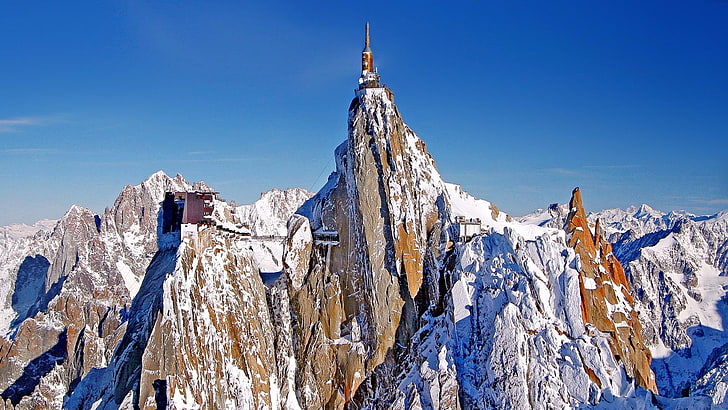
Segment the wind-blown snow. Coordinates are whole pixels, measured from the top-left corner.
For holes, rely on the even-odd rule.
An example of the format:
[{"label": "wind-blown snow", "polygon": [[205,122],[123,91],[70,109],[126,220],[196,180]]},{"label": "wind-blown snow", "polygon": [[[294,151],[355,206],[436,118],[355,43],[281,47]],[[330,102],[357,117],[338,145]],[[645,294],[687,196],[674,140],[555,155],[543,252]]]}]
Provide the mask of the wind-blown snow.
[{"label": "wind-blown snow", "polygon": [[141,285],[141,279],[135,275],[129,266],[122,261],[117,261],[116,266],[122,276],[125,285],[129,291],[130,297],[133,299],[136,295]]}]

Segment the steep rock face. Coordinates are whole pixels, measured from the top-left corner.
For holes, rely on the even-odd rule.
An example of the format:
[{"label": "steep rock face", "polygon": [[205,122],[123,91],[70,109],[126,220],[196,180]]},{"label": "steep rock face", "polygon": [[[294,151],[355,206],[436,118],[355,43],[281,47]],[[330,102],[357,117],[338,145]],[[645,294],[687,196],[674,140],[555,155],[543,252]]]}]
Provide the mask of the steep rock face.
[{"label": "steep rock face", "polygon": [[88,210],[74,206],[61,220],[48,241],[57,244],[56,250],[48,260],[47,272],[37,270],[37,274],[45,275],[45,286],[42,293],[24,317],[16,318],[17,327],[12,339],[3,341],[3,357],[0,361],[3,395],[17,404],[27,395],[36,392],[28,401],[34,405],[58,407],[65,391],[93,366],[105,365],[118,338],[115,332],[122,322],[121,312],[129,300],[122,278],[107,256],[109,252],[105,242],[100,237],[95,216]]},{"label": "steep rock face", "polygon": [[[386,89],[363,91],[351,105],[349,139],[336,149],[337,169],[325,187],[290,220],[283,279],[290,282],[289,297],[293,320],[292,339],[296,363],[296,391],[304,408],[473,408],[547,408],[591,404],[633,394],[635,386],[627,375],[623,359],[614,357],[610,335],[584,322],[577,254],[567,246],[564,231],[519,224],[488,202],[474,198],[457,186],[443,183],[421,141],[402,123]],[[450,239],[458,237],[455,216],[480,219],[482,234],[463,244]],[[321,232],[338,232],[338,244],[329,246]],[[630,362],[629,374],[634,376],[635,362]],[[643,362],[638,360],[638,370],[644,371]]]},{"label": "steep rock face", "polygon": [[683,211],[664,213],[644,205],[624,210],[611,209],[588,215],[590,221],[600,220],[604,235],[614,242],[614,253],[622,264],[635,296],[635,305],[642,323],[645,343],[651,348],[653,355],[652,365],[660,393],[669,397],[704,393],[708,391],[693,384],[705,374],[712,373],[708,363],[712,351],[728,342],[723,323],[726,317],[725,298],[728,280],[724,254],[728,248],[728,211],[710,216],[696,216]]},{"label": "steep rock face", "polygon": [[[62,269],[48,283],[63,285],[49,308],[23,321],[9,349],[23,350],[19,342],[39,344],[44,350],[29,367],[46,366],[51,369],[19,403],[20,407],[115,408],[344,408],[557,408],[618,403],[623,396],[644,407],[653,397],[632,383],[643,362],[628,358],[614,340],[616,335],[639,347],[637,338],[584,321],[606,305],[609,318],[591,321],[614,324],[619,313],[631,320],[623,294],[625,280],[614,267],[597,260],[599,252],[608,261],[609,250],[602,240],[574,227],[569,238],[576,248],[591,239],[588,249],[571,249],[564,230],[520,224],[488,202],[474,198],[455,185],[443,183],[424,145],[402,121],[387,89],[360,90],[350,109],[348,140],[336,149],[337,168],[324,188],[288,220],[281,276],[264,268],[252,240],[229,230],[210,227],[180,245],[171,237],[160,236],[148,211],[165,190],[177,190],[158,174],[147,187],[125,189],[125,199],[102,217],[78,211],[76,229],[59,231],[48,264],[70,266],[70,273]],[[260,228],[281,226],[279,213],[268,209],[247,214],[239,208],[216,200],[212,220],[222,228],[250,220],[270,218]],[[471,239],[458,241],[457,218],[480,218],[482,230]],[[84,316],[84,337],[65,321],[51,321],[62,311]],[[64,287],[78,283],[75,295],[93,294],[101,304],[71,299]],[[64,245],[85,237],[89,250]],[[76,306],[90,306],[89,311],[76,312]],[[119,301],[103,292],[121,293]],[[135,264],[129,257],[148,262]]]},{"label": "steep rock face", "polygon": [[642,393],[627,374],[623,361],[615,358],[610,345],[611,335],[600,331],[583,319],[578,255],[566,244],[566,233],[561,229],[536,227],[515,222],[502,212],[495,213],[493,204],[474,198],[455,185],[445,184],[451,215],[480,219],[482,233],[467,241],[443,244],[442,257],[436,259],[442,288],[440,303],[420,316],[417,333],[395,353],[395,366],[386,361],[375,370],[375,375],[381,375],[376,384],[367,381],[358,389],[352,408],[517,408],[534,409],[620,403],[620,397],[633,397],[630,405],[650,408],[651,395]]},{"label": "steep rock face", "polygon": [[611,246],[604,238],[598,220],[592,235],[583,206],[580,190],[575,188],[570,203],[570,211],[565,225],[568,236],[568,245],[573,248],[579,257],[579,280],[582,302],[582,314],[585,322],[594,325],[599,331],[610,335],[610,346],[614,355],[624,363],[629,376],[635,378],[640,385],[656,393],[655,377],[650,368],[652,354],[643,342],[642,329],[630,290],[630,286],[621,265],[613,253]]},{"label": "steep rock face", "polygon": [[[117,254],[125,255],[124,261],[139,282],[156,251],[159,249],[159,242],[164,239],[161,234],[159,221],[160,211],[160,205],[164,199],[165,192],[185,191],[193,188],[181,175],[171,178],[161,171],[157,171],[139,185],[128,185],[124,187],[111,209],[105,210],[101,223],[107,241],[115,245]],[[161,244],[163,248],[167,244]]]},{"label": "steep rock face", "polygon": [[153,202],[164,196],[164,190],[184,187],[186,183],[179,176],[176,181],[159,173],[137,186],[125,188],[114,206],[101,216],[81,207],[73,206],[51,231],[39,231],[31,238],[24,238],[16,252],[5,254],[4,267],[10,267],[2,281],[12,284],[3,311],[14,311],[14,319],[1,325],[10,332],[0,342],[0,390],[3,396],[21,408],[34,407],[59,408],[65,395],[70,394],[81,378],[95,367],[103,367],[108,364],[114,349],[123,334],[128,308],[149,262],[157,248],[156,220],[159,203]]},{"label": "steep rock face", "polygon": [[490,204],[474,198],[459,190],[449,188],[451,206],[461,216],[481,218],[483,234],[463,243],[457,243],[444,262],[452,287],[448,293],[446,314],[451,317],[454,329],[449,342],[443,344],[453,356],[463,408],[559,408],[591,405],[634,394],[635,385],[627,376],[623,363],[613,355],[609,343],[610,336],[583,320],[578,257],[573,249],[567,246],[565,232],[561,229],[540,227],[518,223],[502,213],[496,218],[489,214]]},{"label": "steep rock face", "polygon": [[[304,407],[340,407],[351,399],[362,381],[393,352],[396,341],[406,344],[416,325],[415,301],[430,267],[426,263],[428,252],[439,246],[440,236],[435,234],[436,244],[428,243],[429,233],[445,219],[446,201],[442,182],[424,145],[403,122],[386,89],[368,89],[360,91],[349,112],[349,139],[336,149],[337,169],[323,190],[300,210],[309,220],[308,224],[297,224],[289,234],[289,239],[299,236],[298,229],[310,225],[312,230],[337,231],[339,236],[339,246],[314,245],[308,264],[297,257],[285,257],[299,262],[285,266],[285,271],[294,284],[290,297],[295,320],[294,335],[296,346],[298,390]],[[286,252],[300,254],[300,250],[290,247]]]},{"label": "steep rock face", "polygon": [[[279,406],[279,395],[272,336],[274,332],[266,300],[266,291],[250,252],[242,240],[226,239],[207,231],[201,232],[199,240],[182,246],[178,253],[178,262],[173,273],[164,282],[164,300],[160,315],[142,357],[142,374],[140,385],[139,403],[142,408],[155,409],[158,403],[154,396],[166,395],[176,408],[188,408],[198,405],[204,408],[270,408]],[[158,381],[162,380],[166,390],[162,391]]]},{"label": "steep rock face", "polygon": [[718,348],[714,349],[706,361],[695,383],[690,390],[690,396],[710,396],[713,404],[718,405],[728,403],[728,343]]},{"label": "steep rock face", "polygon": [[[53,236],[54,229],[58,222],[45,221],[31,227],[8,227],[0,240],[0,335],[7,337],[11,329],[17,328],[17,324],[28,316],[28,312],[44,293],[48,270],[50,262],[48,258],[55,254],[59,246],[58,235]],[[25,280],[18,281],[18,276]],[[22,232],[26,232],[29,236],[25,236]]]},{"label": "steep rock face", "polygon": [[[697,216],[683,211],[664,213],[644,205],[623,209],[611,209],[589,214],[587,218],[592,224],[599,220],[603,236],[613,242],[614,254],[623,266],[633,292],[645,343],[652,351],[652,367],[656,375],[656,383],[661,394],[668,397],[677,397],[685,395],[711,394],[716,403],[722,403],[723,399],[719,390],[713,390],[713,385],[722,375],[723,361],[711,359],[728,340],[728,335],[723,324],[727,315],[725,298],[728,281],[726,266],[726,251],[728,247],[728,211],[709,216]],[[541,210],[520,219],[531,223],[542,225],[557,223],[557,217]]]}]

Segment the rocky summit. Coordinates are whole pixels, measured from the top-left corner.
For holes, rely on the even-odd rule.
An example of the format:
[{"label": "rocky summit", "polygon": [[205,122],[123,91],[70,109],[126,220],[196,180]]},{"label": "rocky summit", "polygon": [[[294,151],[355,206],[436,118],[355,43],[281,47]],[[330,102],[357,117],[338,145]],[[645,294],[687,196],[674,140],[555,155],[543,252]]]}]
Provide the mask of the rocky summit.
[{"label": "rocky summit", "polygon": [[575,251],[579,258],[580,284],[582,300],[581,307],[584,321],[599,331],[609,334],[609,343],[613,354],[621,359],[629,376],[634,378],[643,387],[657,393],[655,377],[650,367],[652,355],[643,342],[642,329],[635,306],[629,282],[621,265],[614,254],[610,243],[606,242],[598,218],[592,233],[588,223],[579,188],[575,188],[569,205],[570,211],[566,220],[566,227],[568,243]]},{"label": "rocky summit", "polygon": [[[422,140],[406,125],[394,102],[394,94],[374,77],[357,91],[349,109],[347,139],[335,149],[336,169],[315,195],[299,189],[267,191],[256,204],[238,206],[220,199],[211,187],[158,173],[138,185],[125,187],[112,207],[100,214],[75,206],[58,222],[6,229],[0,243],[0,389],[4,408],[144,409],[321,409],[669,408],[718,406],[726,399],[726,338],[722,326],[727,239],[725,215],[704,219],[646,209],[606,212],[598,219],[585,211],[577,188],[568,207],[557,205],[518,221],[492,203],[469,195],[460,186],[444,182]],[[194,202],[198,200],[200,220],[191,221]]]}]

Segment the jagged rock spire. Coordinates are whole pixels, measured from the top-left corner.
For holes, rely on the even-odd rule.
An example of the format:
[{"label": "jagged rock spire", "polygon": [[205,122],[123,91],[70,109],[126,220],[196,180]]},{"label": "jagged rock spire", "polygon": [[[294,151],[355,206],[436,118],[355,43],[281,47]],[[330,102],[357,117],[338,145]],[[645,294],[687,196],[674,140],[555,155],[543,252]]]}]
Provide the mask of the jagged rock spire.
[{"label": "jagged rock spire", "polygon": [[570,211],[566,221],[568,245],[573,248],[580,259],[579,278],[582,303],[582,314],[584,322],[593,325],[597,330],[610,335],[610,347],[615,357],[624,364],[627,374],[636,379],[638,384],[653,392],[657,392],[655,376],[650,367],[652,357],[643,340],[641,326],[627,279],[620,263],[613,254],[611,244],[605,240],[598,220],[592,235],[579,188],[573,190],[569,205]]}]

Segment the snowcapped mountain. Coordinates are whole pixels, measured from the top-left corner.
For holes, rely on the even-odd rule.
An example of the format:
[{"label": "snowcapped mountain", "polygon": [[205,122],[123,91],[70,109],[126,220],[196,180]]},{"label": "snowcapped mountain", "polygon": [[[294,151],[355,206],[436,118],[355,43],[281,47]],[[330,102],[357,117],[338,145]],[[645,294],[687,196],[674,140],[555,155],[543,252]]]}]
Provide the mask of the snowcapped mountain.
[{"label": "snowcapped mountain", "polygon": [[[211,187],[158,173],[138,185],[125,187],[112,207],[99,215],[76,205],[51,228],[15,228],[0,241],[0,331],[0,388],[5,408],[129,409],[134,408],[393,408],[397,409],[580,408],[667,408],[721,403],[728,386],[722,322],[726,250],[726,214],[706,218],[641,209],[605,212],[599,223],[582,208],[580,191],[575,190],[569,207],[557,206],[517,221],[491,203],[474,197],[442,179],[423,141],[404,123],[389,88],[361,88],[349,107],[348,138],[335,149],[336,169],[315,196],[301,189],[266,191],[255,204],[240,206],[212,198],[206,222],[192,227],[194,235],[163,228],[177,208],[164,208],[166,191],[214,191]],[[693,399],[669,399],[690,392]]]},{"label": "snowcapped mountain", "polygon": [[275,189],[262,193],[260,199],[253,204],[240,206],[236,209],[238,217],[248,225],[253,235],[258,236],[287,236],[287,222],[289,217],[294,214],[301,204],[310,198],[313,194],[301,188],[294,188],[285,190]]},{"label": "snowcapped mountain", "polygon": [[[100,216],[83,207],[73,206],[59,221],[42,221],[32,226],[14,225],[0,228],[3,233],[0,246],[0,331],[4,337],[0,342],[0,389],[7,406],[59,408],[85,376],[98,374],[98,369],[106,368],[130,321],[130,310],[150,271],[164,259],[157,254],[166,255],[169,263],[174,267],[180,238],[162,233],[159,225],[160,206],[167,191],[212,190],[203,183],[189,184],[180,175],[172,179],[160,171],[138,185],[125,187],[113,205]],[[295,195],[307,196],[302,190],[276,191],[286,200],[268,203],[271,216],[267,222],[273,226],[285,225],[288,214],[275,219],[275,215],[284,215],[274,204],[284,209],[294,209],[306,200]],[[245,216],[233,221],[253,225],[258,219]],[[236,207],[221,204],[219,209],[231,211]],[[282,245],[278,245],[278,254],[269,257],[281,259]]]},{"label": "snowcapped mountain", "polygon": [[0,236],[7,240],[8,239],[14,239],[18,240],[32,236],[38,232],[44,230],[51,230],[56,224],[58,220],[42,219],[31,225],[23,224],[13,224],[5,226],[0,226]]}]

